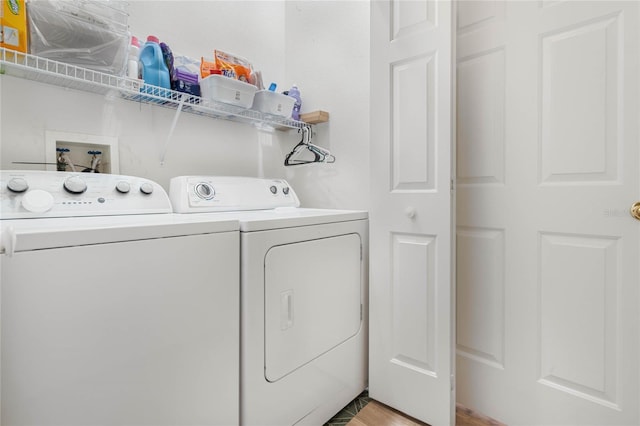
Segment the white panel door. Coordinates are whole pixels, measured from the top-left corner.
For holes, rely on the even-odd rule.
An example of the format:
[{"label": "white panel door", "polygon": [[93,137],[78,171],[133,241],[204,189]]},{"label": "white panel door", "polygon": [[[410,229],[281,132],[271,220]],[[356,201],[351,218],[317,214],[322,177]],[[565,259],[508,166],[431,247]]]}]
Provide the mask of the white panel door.
[{"label": "white panel door", "polygon": [[371,136],[371,185],[372,209],[370,217],[370,393],[371,397],[432,425],[447,425],[453,423],[453,349],[451,265],[451,151],[452,131],[451,118],[452,4],[446,1],[395,1],[371,2]]},{"label": "white panel door", "polygon": [[640,425],[639,346],[640,221],[631,218],[629,207],[640,198],[639,150],[640,84],[640,1],[460,1],[457,10],[457,338],[457,394],[459,403],[510,425]]}]

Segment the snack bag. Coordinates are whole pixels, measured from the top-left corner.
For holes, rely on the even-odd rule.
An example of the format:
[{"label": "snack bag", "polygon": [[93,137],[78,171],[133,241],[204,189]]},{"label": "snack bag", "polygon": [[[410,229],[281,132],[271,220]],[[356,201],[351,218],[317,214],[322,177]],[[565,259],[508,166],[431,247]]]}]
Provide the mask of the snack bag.
[{"label": "snack bag", "polygon": [[216,70],[216,63],[211,61],[205,60],[205,58],[201,56],[201,61],[200,70],[201,78],[205,78],[212,74],[212,71]]},{"label": "snack bag", "polygon": [[214,53],[216,69],[221,70],[223,75],[242,81],[253,84],[255,84],[252,69],[252,65],[246,59],[230,54],[215,49]]}]

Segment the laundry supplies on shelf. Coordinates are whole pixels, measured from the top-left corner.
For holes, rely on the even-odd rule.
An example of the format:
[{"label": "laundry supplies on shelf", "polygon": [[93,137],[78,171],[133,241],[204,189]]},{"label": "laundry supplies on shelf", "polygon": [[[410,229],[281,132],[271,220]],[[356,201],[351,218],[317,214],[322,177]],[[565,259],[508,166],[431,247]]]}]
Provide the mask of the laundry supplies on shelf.
[{"label": "laundry supplies on shelf", "polygon": [[30,54],[118,76],[124,76],[127,69],[127,60],[130,42],[130,35],[128,29],[128,1],[113,1],[105,2],[73,0],[63,1],[40,0],[27,2]]},{"label": "laundry supplies on shelf", "polygon": [[171,89],[169,70],[165,61],[162,50],[160,46],[159,39],[153,35],[149,35],[140,53],[140,77],[145,83],[145,87],[142,88],[142,91],[146,91],[146,85],[151,85],[167,89]]},{"label": "laundry supplies on shelf", "polygon": [[295,101],[293,108],[292,114],[292,118],[295,120],[299,120],[300,118],[300,110],[302,102],[301,99],[301,95],[297,85],[294,84],[290,90],[288,92],[288,96],[292,97]]},{"label": "laundry supplies on shelf", "polygon": [[289,96],[283,95],[270,90],[261,90],[256,92],[253,102],[252,109],[267,114],[284,117],[291,117],[295,101],[295,99]]},{"label": "laundry supplies on shelf", "polygon": [[249,108],[252,104],[257,89],[254,85],[218,74],[213,74],[201,80],[201,89],[203,101],[207,104],[214,102],[222,102],[228,104],[235,105],[244,108]]},{"label": "laundry supplies on shelf", "polygon": [[0,7],[0,47],[4,47],[22,52],[27,52],[27,28],[25,0],[5,0]]}]

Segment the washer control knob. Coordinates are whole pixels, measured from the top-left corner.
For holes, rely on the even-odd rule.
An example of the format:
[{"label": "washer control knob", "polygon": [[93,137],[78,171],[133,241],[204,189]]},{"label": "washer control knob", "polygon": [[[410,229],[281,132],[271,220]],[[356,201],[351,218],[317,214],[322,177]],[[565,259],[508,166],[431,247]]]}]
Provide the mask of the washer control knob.
[{"label": "washer control knob", "polygon": [[148,195],[153,193],[153,186],[152,184],[148,182],[145,182],[140,185],[140,190],[143,194],[147,194]]},{"label": "washer control knob", "polygon": [[287,195],[289,194],[290,190],[290,188],[285,186],[284,188],[283,186],[283,190],[282,188],[284,194]]},{"label": "washer control knob", "polygon": [[116,185],[116,190],[121,193],[125,194],[129,192],[130,190],[130,186],[129,182],[125,181],[118,181]]},{"label": "washer control knob", "polygon": [[24,192],[29,188],[28,184],[26,180],[22,178],[16,177],[17,178],[13,178],[7,183],[7,187],[10,191],[18,193]]},{"label": "washer control knob", "polygon": [[277,192],[277,187],[275,185],[271,185],[273,186],[270,186],[270,191],[273,193],[271,194],[276,194]]},{"label": "washer control knob", "polygon": [[85,192],[87,188],[87,184],[81,177],[77,176],[71,176],[64,181],[63,185],[65,189],[69,192],[73,194],[79,194]]},{"label": "washer control knob", "polygon": [[35,213],[43,213],[51,209],[52,205],[53,207],[54,200],[53,196],[49,192],[42,190],[31,190],[26,193],[22,198],[22,205],[27,211]]}]

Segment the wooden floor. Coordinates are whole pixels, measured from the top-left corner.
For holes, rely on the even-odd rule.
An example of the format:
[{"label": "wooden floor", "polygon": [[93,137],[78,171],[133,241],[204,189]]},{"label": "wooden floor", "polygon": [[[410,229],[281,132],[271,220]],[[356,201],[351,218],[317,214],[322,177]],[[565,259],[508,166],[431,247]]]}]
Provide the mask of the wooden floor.
[{"label": "wooden floor", "polygon": [[[376,401],[371,401],[361,410],[357,414],[346,426],[429,426],[424,423],[407,416],[402,413]],[[456,426],[505,426],[505,425],[492,419],[477,414],[459,405],[456,408]]]},{"label": "wooden floor", "polygon": [[371,401],[361,410],[357,414],[346,426],[424,426],[425,424],[407,416],[391,408],[376,401]]}]

